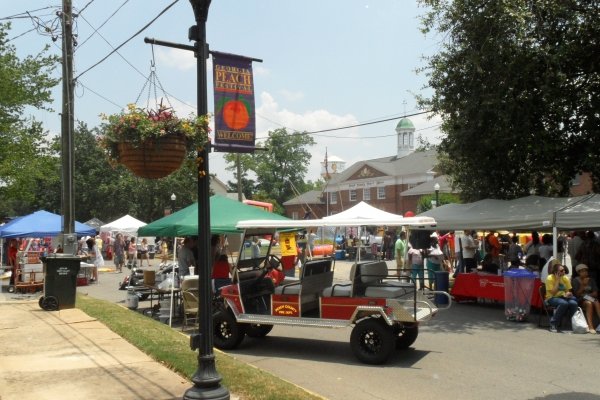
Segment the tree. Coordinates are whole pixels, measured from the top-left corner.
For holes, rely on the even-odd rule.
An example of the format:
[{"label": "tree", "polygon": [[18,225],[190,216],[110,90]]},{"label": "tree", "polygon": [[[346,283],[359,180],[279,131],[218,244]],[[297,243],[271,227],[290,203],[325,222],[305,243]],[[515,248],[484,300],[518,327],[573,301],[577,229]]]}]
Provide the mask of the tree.
[{"label": "tree", "polygon": [[40,123],[26,117],[25,108],[29,106],[41,109],[48,109],[47,105],[51,100],[51,89],[58,83],[58,79],[52,78],[51,74],[57,63],[56,56],[45,56],[47,48],[39,54],[21,59],[17,56],[14,46],[10,45],[7,36],[11,24],[0,24],[0,98],[0,215],[18,215],[33,211],[40,203],[46,205],[46,197],[56,184],[56,160],[51,157],[47,135]]},{"label": "tree", "polygon": [[[417,203],[417,214],[430,210],[432,207],[432,201],[436,201],[435,194],[428,194],[420,197]],[[456,194],[446,193],[441,193],[438,195],[439,207],[446,204],[457,203],[461,203],[459,198]]]},{"label": "tree", "polygon": [[289,134],[285,128],[269,131],[269,136],[265,143],[266,151],[254,153],[253,157],[255,164],[254,171],[257,176],[257,189],[264,193],[264,197],[273,198],[280,207],[286,201],[295,196],[292,186],[302,187],[304,178],[312,154],[305,148],[315,144],[314,139],[305,133],[295,132]]},{"label": "tree", "polygon": [[58,63],[58,56],[45,56],[48,46],[40,53],[34,56],[28,56],[23,59],[19,59],[14,46],[10,45],[7,36],[10,29],[10,24],[0,24],[0,93],[0,132],[6,133],[14,124],[24,120],[23,113],[26,106],[49,110],[47,104],[52,101],[51,90],[60,80],[50,76]]},{"label": "tree", "polygon": [[[233,170],[235,181],[228,181],[227,183],[229,192],[238,192],[238,180],[241,179],[242,192],[246,199],[254,199],[253,195],[255,191],[256,182],[248,177],[248,171],[252,170],[255,164],[252,156],[248,154],[229,153],[224,156],[225,161],[229,164],[225,169],[232,172]],[[239,178],[237,172],[238,170],[237,165],[239,161],[240,165],[240,169],[241,173]]]},{"label": "tree", "polygon": [[502,1],[444,0],[420,0],[431,9],[423,18],[423,32],[437,30],[445,39],[440,52],[426,59],[428,64],[419,72],[424,72],[434,93],[430,98],[419,98],[420,105],[440,115],[445,136],[440,144],[441,170],[452,177],[454,184],[459,187],[465,200],[471,201],[487,197],[514,198],[534,192],[540,195],[568,195],[570,180],[580,171],[592,171],[595,188],[600,177],[600,116],[597,111],[600,105],[600,79],[597,55],[600,51],[600,2],[579,0],[506,0]]},{"label": "tree", "polygon": [[[228,181],[229,189],[237,192],[237,161],[239,158],[241,165],[241,175],[243,192],[246,198],[274,203],[274,211],[283,213],[283,202],[298,195],[297,191],[303,193],[318,186],[320,182],[303,182],[311,156],[306,147],[315,144],[314,139],[305,133],[296,132],[288,133],[286,128],[269,131],[269,136],[264,145],[266,151],[258,151],[251,155],[226,154],[225,159],[229,164],[226,169],[234,172],[235,182]],[[250,171],[254,172],[256,176],[256,182],[247,176]]]}]

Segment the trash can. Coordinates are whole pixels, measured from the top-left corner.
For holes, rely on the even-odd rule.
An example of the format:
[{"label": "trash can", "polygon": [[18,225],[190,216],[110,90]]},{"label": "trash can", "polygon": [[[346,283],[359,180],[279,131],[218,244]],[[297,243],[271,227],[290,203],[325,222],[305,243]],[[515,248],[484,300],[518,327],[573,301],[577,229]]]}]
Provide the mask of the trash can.
[{"label": "trash can", "polygon": [[41,308],[47,311],[51,311],[74,308],[75,304],[77,278],[80,268],[80,258],[72,255],[58,253],[49,255],[42,259],[44,272],[44,294],[39,300],[39,304]]},{"label": "trash can", "polygon": [[335,260],[344,260],[346,255],[345,252],[345,250],[336,250],[335,255]]},{"label": "trash can", "polygon": [[511,269],[504,273],[505,299],[505,315],[508,320],[521,322],[527,320],[530,312],[532,295],[533,293],[536,275],[524,269]]},{"label": "trash can", "polygon": [[[445,271],[435,271],[435,291],[441,291],[448,292],[449,286],[449,272]],[[435,294],[434,300],[436,305],[449,305],[449,299],[447,295],[441,294]]]}]

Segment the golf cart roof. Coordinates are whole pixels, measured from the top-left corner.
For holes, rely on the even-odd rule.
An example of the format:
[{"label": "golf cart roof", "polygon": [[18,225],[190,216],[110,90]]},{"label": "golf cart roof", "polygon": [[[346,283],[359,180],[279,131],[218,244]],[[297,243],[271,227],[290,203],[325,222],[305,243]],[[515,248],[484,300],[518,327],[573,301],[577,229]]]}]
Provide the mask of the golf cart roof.
[{"label": "golf cart roof", "polygon": [[435,219],[430,217],[400,217],[392,219],[372,219],[368,218],[362,219],[351,218],[345,219],[319,219],[287,220],[249,220],[239,221],[236,226],[238,229],[259,228],[273,228],[277,229],[296,228],[323,227],[363,226],[405,226],[423,229],[434,229],[436,225]]}]

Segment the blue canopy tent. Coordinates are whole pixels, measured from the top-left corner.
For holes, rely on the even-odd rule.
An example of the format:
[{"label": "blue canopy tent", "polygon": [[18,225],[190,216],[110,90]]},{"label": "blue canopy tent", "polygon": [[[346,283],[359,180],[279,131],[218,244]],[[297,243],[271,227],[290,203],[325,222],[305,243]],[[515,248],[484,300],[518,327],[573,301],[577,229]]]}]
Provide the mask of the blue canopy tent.
[{"label": "blue canopy tent", "polygon": [[[0,238],[36,237],[41,237],[56,236],[62,233],[62,216],[42,210],[25,216],[17,218],[0,227]],[[75,222],[75,232],[78,236],[95,235],[97,231],[92,227],[79,222]]]}]

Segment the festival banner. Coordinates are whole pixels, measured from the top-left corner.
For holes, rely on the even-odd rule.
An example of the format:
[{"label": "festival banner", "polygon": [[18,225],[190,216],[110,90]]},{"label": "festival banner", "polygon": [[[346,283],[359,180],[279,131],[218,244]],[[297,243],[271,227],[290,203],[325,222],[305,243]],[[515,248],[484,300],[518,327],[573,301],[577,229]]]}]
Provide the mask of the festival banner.
[{"label": "festival banner", "polygon": [[248,58],[224,53],[212,52],[213,61],[214,102],[215,116],[214,148],[218,151],[241,153],[253,152],[255,148],[255,139],[256,133],[254,91],[252,67],[252,60]]},{"label": "festival banner", "polygon": [[292,232],[281,232],[279,235],[280,248],[282,256],[297,256],[297,247],[295,238],[296,234]]}]

